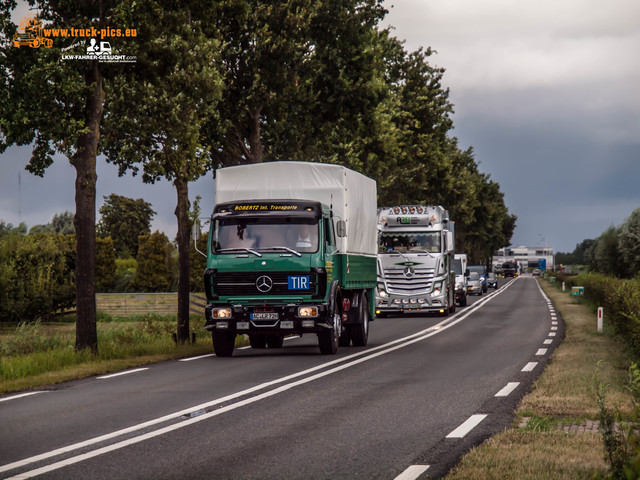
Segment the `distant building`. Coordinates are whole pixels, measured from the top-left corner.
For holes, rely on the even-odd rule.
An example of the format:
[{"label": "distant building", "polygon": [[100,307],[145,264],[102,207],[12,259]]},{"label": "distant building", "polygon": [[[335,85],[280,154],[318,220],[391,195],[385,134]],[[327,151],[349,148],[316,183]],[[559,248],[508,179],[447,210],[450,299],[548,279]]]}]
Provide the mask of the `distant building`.
[{"label": "distant building", "polygon": [[521,273],[524,273],[527,269],[530,273],[533,269],[540,268],[541,263],[548,270],[553,270],[554,266],[554,253],[552,247],[532,247],[521,246],[517,247],[505,247],[494,252],[492,259],[492,268],[495,272],[497,266],[498,271],[504,262],[512,260],[517,260]]}]

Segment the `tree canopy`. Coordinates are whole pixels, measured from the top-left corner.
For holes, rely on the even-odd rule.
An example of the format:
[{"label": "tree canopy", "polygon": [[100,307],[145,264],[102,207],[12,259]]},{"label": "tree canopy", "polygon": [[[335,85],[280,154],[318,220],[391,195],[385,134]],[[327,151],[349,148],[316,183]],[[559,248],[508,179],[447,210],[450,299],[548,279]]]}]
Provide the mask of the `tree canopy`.
[{"label": "tree canopy", "polygon": [[99,210],[101,218],[97,226],[99,235],[103,237],[111,237],[118,257],[125,258],[130,256],[137,257],[138,253],[138,236],[151,234],[151,221],[156,213],[152,208],[151,204],[140,198],[134,199],[112,193],[104,198],[104,203]]}]

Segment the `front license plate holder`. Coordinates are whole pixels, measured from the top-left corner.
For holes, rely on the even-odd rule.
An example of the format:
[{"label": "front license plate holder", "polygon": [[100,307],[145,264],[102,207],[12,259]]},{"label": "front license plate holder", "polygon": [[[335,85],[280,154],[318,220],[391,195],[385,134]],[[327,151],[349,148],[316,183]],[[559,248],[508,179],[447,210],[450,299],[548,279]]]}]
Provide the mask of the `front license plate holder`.
[{"label": "front license plate holder", "polygon": [[279,313],[277,312],[254,312],[256,313],[251,313],[250,316],[251,320],[279,320]]}]

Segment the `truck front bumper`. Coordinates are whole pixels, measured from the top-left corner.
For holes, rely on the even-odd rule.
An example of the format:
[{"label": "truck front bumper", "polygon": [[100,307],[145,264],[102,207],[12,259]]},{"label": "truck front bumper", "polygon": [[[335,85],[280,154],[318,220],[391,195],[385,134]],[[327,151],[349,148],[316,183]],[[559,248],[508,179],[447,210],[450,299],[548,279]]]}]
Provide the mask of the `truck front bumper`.
[{"label": "truck front bumper", "polygon": [[430,294],[424,294],[408,296],[389,294],[385,297],[376,296],[376,313],[383,313],[423,312],[440,313],[444,313],[448,307],[446,293],[435,297]]},{"label": "truck front bumper", "polygon": [[312,304],[273,306],[266,307],[260,306],[231,306],[208,304],[205,310],[205,330],[233,332],[240,334],[269,333],[286,334],[317,333],[331,328],[327,318],[327,306],[323,304]]}]

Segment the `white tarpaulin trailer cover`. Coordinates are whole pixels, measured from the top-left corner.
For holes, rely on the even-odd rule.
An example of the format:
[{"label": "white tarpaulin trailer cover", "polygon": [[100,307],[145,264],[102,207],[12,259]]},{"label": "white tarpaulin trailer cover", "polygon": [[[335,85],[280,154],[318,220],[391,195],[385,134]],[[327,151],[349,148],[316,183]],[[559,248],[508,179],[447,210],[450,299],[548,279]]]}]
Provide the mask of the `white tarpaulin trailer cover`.
[{"label": "white tarpaulin trailer cover", "polygon": [[317,201],[333,207],[334,223],[341,219],[347,223],[347,237],[337,241],[340,253],[371,255],[377,255],[377,201],[376,182],[361,174],[339,165],[291,161],[280,161],[227,167],[216,170],[215,177],[215,203],[222,203],[243,200],[281,200],[292,199]]}]

